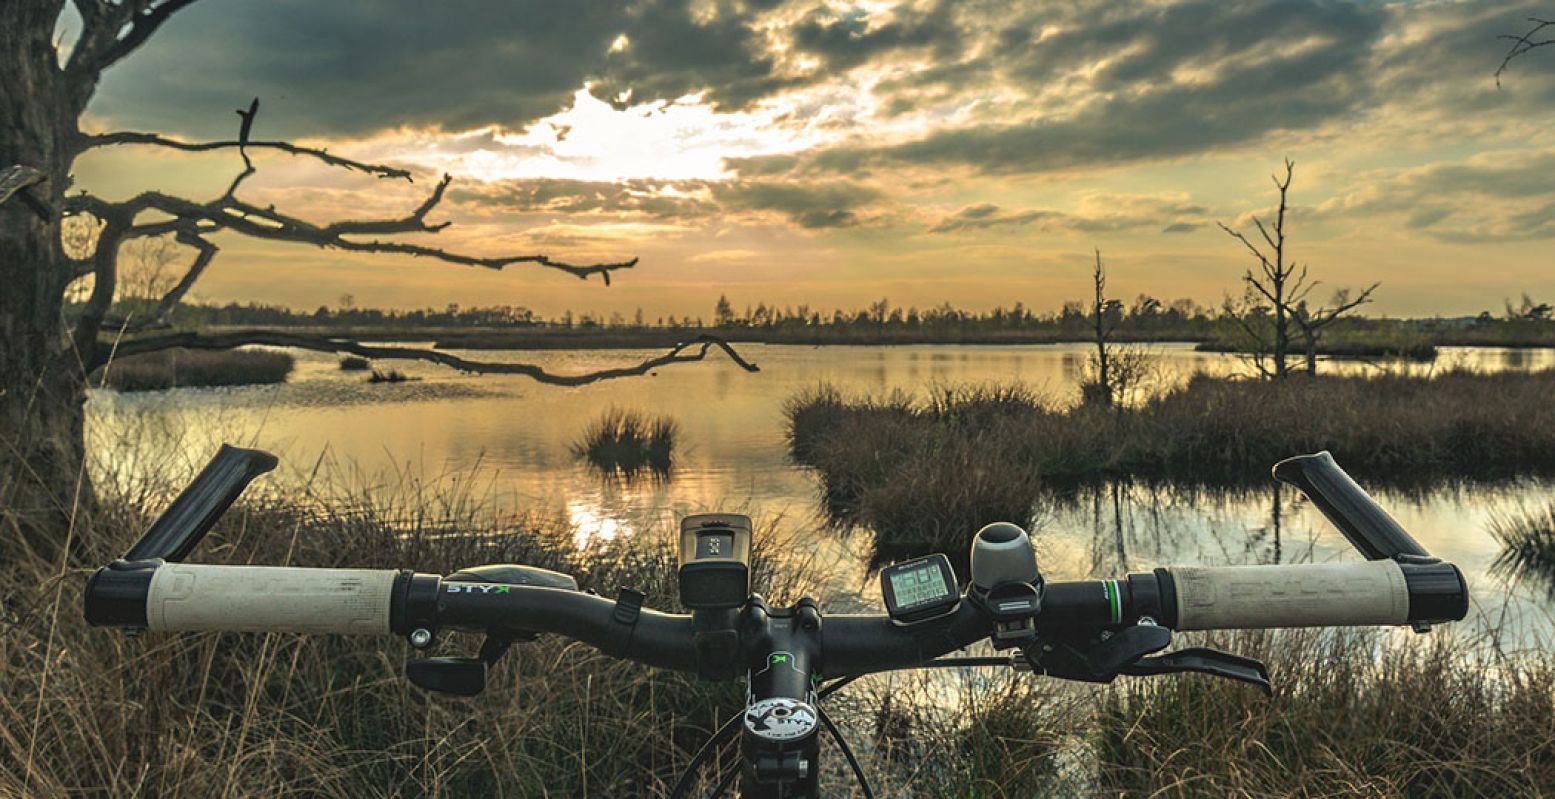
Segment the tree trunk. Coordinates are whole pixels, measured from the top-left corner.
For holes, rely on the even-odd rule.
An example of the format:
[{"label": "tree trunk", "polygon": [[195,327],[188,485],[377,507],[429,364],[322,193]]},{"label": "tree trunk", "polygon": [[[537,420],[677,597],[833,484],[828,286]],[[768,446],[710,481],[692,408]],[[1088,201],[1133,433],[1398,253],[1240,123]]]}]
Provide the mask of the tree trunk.
[{"label": "tree trunk", "polygon": [[60,10],[57,2],[8,1],[0,6],[0,166],[26,165],[43,171],[46,180],[28,189],[54,211],[46,220],[16,198],[0,206],[0,562],[12,562],[26,550],[52,556],[58,553],[70,520],[92,496],[83,471],[84,378],[63,318],[62,299],[74,272],[60,245],[58,212],[67,187],[78,100],[57,63],[51,35]]}]

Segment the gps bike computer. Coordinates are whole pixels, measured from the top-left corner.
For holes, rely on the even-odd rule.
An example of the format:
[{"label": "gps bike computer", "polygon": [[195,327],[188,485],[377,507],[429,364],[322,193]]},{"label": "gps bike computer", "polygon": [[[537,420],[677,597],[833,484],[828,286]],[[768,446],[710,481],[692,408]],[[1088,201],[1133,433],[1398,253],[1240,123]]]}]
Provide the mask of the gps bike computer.
[{"label": "gps bike computer", "polygon": [[880,573],[882,593],[890,619],[898,625],[908,625],[944,616],[955,611],[961,600],[955,576],[947,556],[942,552],[887,566]]}]

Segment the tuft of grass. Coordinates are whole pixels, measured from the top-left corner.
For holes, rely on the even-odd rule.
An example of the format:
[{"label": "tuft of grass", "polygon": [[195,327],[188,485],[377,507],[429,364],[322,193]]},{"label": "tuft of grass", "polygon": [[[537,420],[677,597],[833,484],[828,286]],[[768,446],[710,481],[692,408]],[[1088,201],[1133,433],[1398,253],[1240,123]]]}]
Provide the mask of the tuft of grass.
[{"label": "tuft of grass", "polygon": [[1555,599],[1555,502],[1545,508],[1516,516],[1499,517],[1492,520],[1489,531],[1503,546],[1492,566],[1497,571],[1531,579],[1545,587],[1551,597]]},{"label": "tuft of grass", "polygon": [[419,378],[413,378],[395,369],[389,369],[383,370],[373,369],[367,381],[369,383],[375,384],[382,383],[397,383],[413,381]]},{"label": "tuft of grass", "polygon": [[370,369],[370,361],[366,358],[358,356],[348,356],[342,357],[339,361],[339,369],[342,371],[364,371]]},{"label": "tuft of grass", "polygon": [[611,408],[589,424],[572,447],[575,455],[603,473],[633,478],[646,472],[661,477],[668,476],[673,468],[675,445],[681,429],[676,421],[666,416],[645,414],[639,411],[616,408]]},{"label": "tuft of grass", "polygon": [[283,383],[296,365],[291,354],[272,350],[245,348],[221,351],[174,349],[117,359],[93,376],[93,381],[122,392],[161,390],[178,387],[204,387]]}]

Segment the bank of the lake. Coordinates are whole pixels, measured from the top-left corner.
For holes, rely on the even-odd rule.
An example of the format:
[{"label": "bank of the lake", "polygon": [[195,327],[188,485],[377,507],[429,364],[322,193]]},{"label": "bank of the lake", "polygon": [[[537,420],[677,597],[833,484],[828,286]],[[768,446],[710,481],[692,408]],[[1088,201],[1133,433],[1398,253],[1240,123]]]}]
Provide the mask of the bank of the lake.
[{"label": "bank of the lake", "polygon": [[826,386],[797,396],[789,403],[790,445],[795,459],[817,471],[829,510],[839,518],[864,525],[893,542],[893,551],[963,549],[967,531],[998,520],[1030,521],[1044,492],[1102,479],[1146,479],[1215,487],[1266,482],[1269,465],[1291,455],[1329,449],[1344,468],[1372,484],[1415,486],[1555,474],[1555,370],[1495,374],[1456,370],[1436,375],[1299,376],[1281,382],[1196,376],[1135,406],[1054,403],[1019,384],[947,387],[915,399],[903,394],[853,398]]}]

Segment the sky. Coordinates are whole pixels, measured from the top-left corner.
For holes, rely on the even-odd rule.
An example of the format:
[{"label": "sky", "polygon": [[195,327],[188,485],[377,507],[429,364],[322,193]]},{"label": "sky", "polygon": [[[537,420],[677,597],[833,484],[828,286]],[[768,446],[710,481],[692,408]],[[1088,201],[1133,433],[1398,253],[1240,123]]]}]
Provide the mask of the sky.
[{"label": "sky", "polygon": [[[242,196],[315,221],[405,214],[447,173],[455,180],[433,218],[454,224],[424,242],[480,256],[536,252],[571,261],[642,259],[609,286],[530,265],[495,271],[391,256],[368,256],[219,235],[220,253],[193,296],[314,308],[350,293],[358,306],[522,305],[551,316],[564,310],[709,316],[720,293],[735,303],[857,308],[884,297],[899,305],[1052,309],[1087,294],[1094,248],[1102,250],[1113,294],[1220,303],[1252,262],[1217,223],[1245,229],[1276,202],[1270,176],[1295,161],[1289,251],[1329,290],[1381,282],[1371,314],[1454,316],[1501,309],[1505,298],[1555,296],[1555,51],[1539,49],[1514,62],[1498,87],[1493,76],[1509,44],[1497,35],[1525,31],[1527,16],[1555,14],[1553,2],[1349,2],[1345,0],[1073,0],[876,2],[447,0],[203,0],[174,17],[145,47],[105,74],[82,127],[156,132],[192,140],[233,138],[238,108],[262,99],[254,138],[282,138],[411,169],[416,182],[382,181],[282,155],[262,157]],[[154,187],[199,199],[217,197],[242,166],[235,153],[192,155],[141,147],[94,151],[76,162],[78,185],[113,199]],[[67,14],[60,22],[62,41],[79,25]]]}]

